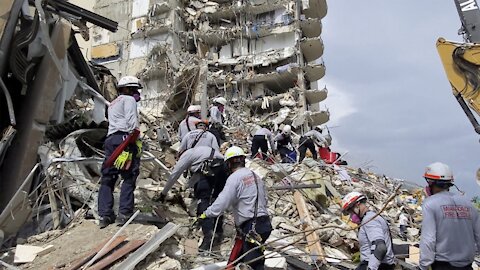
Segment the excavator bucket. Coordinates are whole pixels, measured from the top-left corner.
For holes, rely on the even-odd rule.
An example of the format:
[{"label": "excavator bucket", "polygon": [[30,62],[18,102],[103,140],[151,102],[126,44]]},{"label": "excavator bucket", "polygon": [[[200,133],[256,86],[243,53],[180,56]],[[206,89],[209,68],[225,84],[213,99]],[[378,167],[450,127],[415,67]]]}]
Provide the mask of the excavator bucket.
[{"label": "excavator bucket", "polygon": [[473,109],[477,116],[480,116],[480,44],[466,43],[459,43],[448,41],[440,37],[437,41],[436,46],[454,95],[474,127],[476,132],[480,134],[480,126],[472,112]]}]

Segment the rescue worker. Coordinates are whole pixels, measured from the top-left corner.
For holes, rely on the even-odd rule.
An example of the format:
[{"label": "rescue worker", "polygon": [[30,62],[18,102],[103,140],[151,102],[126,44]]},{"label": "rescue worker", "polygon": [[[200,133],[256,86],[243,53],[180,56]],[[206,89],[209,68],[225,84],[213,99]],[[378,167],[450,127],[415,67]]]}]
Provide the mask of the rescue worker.
[{"label": "rescue worker", "polygon": [[201,121],[201,106],[199,105],[190,105],[187,109],[187,115],[185,119],[181,121],[178,128],[178,132],[179,140],[181,141],[185,135],[189,132],[193,130],[195,130],[195,123],[199,121]]},{"label": "rescue worker", "polygon": [[260,149],[261,151],[261,155],[262,159],[267,160],[268,156],[267,151],[268,153],[268,143],[269,143],[273,154],[274,153],[276,152],[275,144],[273,139],[273,135],[269,128],[267,124],[263,124],[261,128],[256,131],[252,139],[251,154],[251,158],[255,158],[258,154],[258,150]]},{"label": "rescue worker", "polygon": [[314,129],[307,132],[302,136],[300,137],[298,150],[299,150],[300,155],[299,160],[299,162],[302,162],[305,157],[307,149],[309,149],[311,153],[314,160],[317,160],[317,151],[315,145],[316,143],[323,146],[323,147],[328,146],[327,144],[327,140],[323,137],[321,128],[318,126]]},{"label": "rescue worker", "polygon": [[280,133],[275,136],[275,140],[277,144],[276,148],[280,156],[283,163],[295,163],[296,161],[296,157],[295,160],[292,157],[292,153],[296,150],[292,150],[288,147],[294,148],[292,144],[291,133],[291,126],[289,125],[285,125]]},{"label": "rescue worker", "polygon": [[209,113],[209,122],[211,123],[210,128],[210,132],[216,136],[218,144],[221,145],[226,139],[225,135],[223,131],[224,117],[223,115],[227,101],[224,97],[218,97],[213,99],[213,106],[210,108]]},{"label": "rescue worker", "polygon": [[430,196],[425,199],[422,206],[422,221],[420,245],[420,269],[428,269],[430,266],[433,270],[450,269],[472,269],[472,263],[476,254],[480,247],[480,223],[478,211],[473,206],[465,197],[457,195],[448,190],[453,184],[454,179],[453,174],[448,165],[439,162],[435,162],[426,167],[424,177],[428,184],[426,189]]},{"label": "rescue worker", "polygon": [[[188,182],[187,188],[193,187],[194,191],[194,197],[198,200],[197,209],[197,217],[201,215],[214,200],[222,190],[225,184],[227,178],[226,169],[224,165],[223,157],[219,151],[207,146],[197,146],[185,151],[175,165],[166,184],[159,197],[159,201],[163,202],[168,192],[185,170],[189,170],[193,173]],[[214,245],[219,244],[223,236],[223,217],[220,217],[216,229],[216,235],[213,236],[216,220],[214,217],[199,221],[204,237],[199,249],[203,251],[208,250],[213,237]]]},{"label": "rescue worker", "polygon": [[[116,99],[112,101],[108,108],[108,130],[106,139],[104,143],[105,157],[104,164],[102,167],[102,174],[98,196],[98,213],[100,217],[99,224],[99,228],[104,228],[115,221],[115,215],[113,209],[113,193],[119,173],[122,177],[123,181],[121,188],[119,208],[117,220],[118,224],[124,224],[130,217],[133,213],[134,207],[134,192],[136,185],[136,180],[139,174],[140,158],[142,145],[139,139],[135,143],[130,145],[117,157],[113,166],[107,167],[105,164],[116,149],[135,129],[138,129],[138,120],[137,103],[140,99],[140,94],[138,90],[142,88],[138,78],[131,76],[125,76],[120,79],[117,86],[117,90],[119,95]],[[130,167],[126,168],[126,163],[130,163]]]},{"label": "rescue worker", "polygon": [[[267,204],[267,195],[263,180],[251,170],[245,167],[245,159],[246,155],[240,147],[232,146],[225,152],[225,161],[231,174],[228,178],[225,187],[218,197],[213,203],[200,217],[202,219],[216,217],[220,215],[231,206],[237,231],[237,240],[230,256],[228,265],[242,255],[253,249],[253,250],[240,260],[246,263],[254,270],[260,270],[264,269],[264,261],[262,248],[255,248],[265,242],[273,229],[268,215]],[[253,260],[257,261],[251,262]]]},{"label": "rescue worker", "polygon": [[402,239],[402,240],[407,241],[407,231],[409,220],[409,219],[403,209],[401,213],[399,216],[399,225],[400,235]]},{"label": "rescue worker", "polygon": [[366,204],[367,199],[362,193],[356,192],[351,192],[344,197],[342,201],[342,212],[349,215],[352,222],[359,225],[358,239],[360,247],[360,255],[361,263],[357,266],[356,270],[365,270],[369,269],[374,270],[385,270],[394,269],[395,265],[392,241],[390,231],[388,224],[384,218],[372,211],[371,212]]},{"label": "rescue worker", "polygon": [[215,136],[210,132],[208,130],[208,121],[204,120],[200,120],[195,123],[196,129],[189,132],[183,137],[179,150],[179,157],[185,151],[196,146],[208,146],[213,148],[217,151],[219,151],[219,146]]}]

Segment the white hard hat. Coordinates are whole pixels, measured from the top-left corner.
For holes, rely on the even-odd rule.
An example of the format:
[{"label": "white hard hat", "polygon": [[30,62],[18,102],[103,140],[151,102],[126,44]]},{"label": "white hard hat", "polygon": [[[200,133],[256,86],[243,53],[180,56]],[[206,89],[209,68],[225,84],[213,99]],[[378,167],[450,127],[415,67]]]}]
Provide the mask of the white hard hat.
[{"label": "white hard hat", "polygon": [[435,162],[427,166],[425,170],[424,177],[425,177],[427,181],[444,181],[453,182],[454,178],[453,173],[449,166],[443,163],[439,162]]},{"label": "white hard hat", "polygon": [[187,112],[189,113],[200,112],[201,110],[201,106],[199,105],[191,105],[187,108]]},{"label": "white hard hat", "polygon": [[242,156],[245,157],[246,155],[242,148],[235,146],[231,146],[233,147],[228,148],[225,153],[224,158],[225,161],[229,160],[230,158]]},{"label": "white hard hat", "polygon": [[227,100],[223,97],[218,97],[214,99],[213,102],[219,103],[225,106],[227,104]]},{"label": "white hard hat", "polygon": [[138,78],[134,76],[125,76],[121,78],[118,83],[117,88],[124,87],[136,87],[137,89],[141,89],[143,88]]},{"label": "white hard hat", "polygon": [[366,199],[365,195],[359,192],[350,192],[342,199],[341,208],[342,206],[342,211],[346,211],[350,208],[356,203],[364,199]]},{"label": "white hard hat", "polygon": [[290,125],[285,125],[282,130],[284,133],[290,134],[290,133],[292,129]]}]

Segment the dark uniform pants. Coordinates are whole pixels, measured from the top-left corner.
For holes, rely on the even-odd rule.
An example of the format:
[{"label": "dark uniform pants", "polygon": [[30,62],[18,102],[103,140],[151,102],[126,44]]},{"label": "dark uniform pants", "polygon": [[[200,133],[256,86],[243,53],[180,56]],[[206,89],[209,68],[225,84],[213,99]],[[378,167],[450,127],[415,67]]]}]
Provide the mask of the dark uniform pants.
[{"label": "dark uniform pants", "polygon": [[[378,270],[394,270],[395,268],[395,264],[391,265],[383,263],[379,266]],[[368,268],[368,261],[362,261],[357,267],[355,270],[367,270]]]},{"label": "dark uniform pants", "polygon": [[472,270],[472,267],[470,263],[469,265],[462,267],[457,267],[453,266],[448,262],[439,261],[435,261],[431,266],[432,270]]},{"label": "dark uniform pants", "polygon": [[305,157],[307,149],[309,149],[311,153],[314,160],[317,160],[317,153],[314,141],[311,138],[302,136],[299,141],[299,145],[300,145],[298,149],[300,154],[299,162],[303,162],[302,161]]},{"label": "dark uniform pants", "polygon": [[[208,177],[201,175],[199,180],[194,186],[194,197],[198,200],[197,209],[197,216],[200,216],[214,201],[219,194],[223,189],[225,185],[227,177],[224,166],[213,168],[214,177]],[[207,218],[199,222],[203,232],[204,236],[212,235],[216,222],[217,225],[215,230],[217,234],[223,234],[223,216],[220,216],[217,223],[217,218]]]},{"label": "dark uniform pants", "polygon": [[[265,259],[263,258],[256,260],[264,255],[263,249],[257,248],[246,255],[241,261],[249,265],[252,269],[257,270],[263,270],[264,268]],[[265,243],[271,233],[273,229],[270,220],[269,216],[262,216],[257,218],[255,230],[261,237],[260,243]],[[240,256],[257,247],[257,244],[249,242],[246,237],[252,229],[252,226],[254,219],[251,219],[241,224],[239,228],[241,231],[241,235],[243,240],[242,251]],[[254,260],[254,262],[249,262]]]},{"label": "dark uniform pants", "polygon": [[[113,204],[113,193],[118,176],[121,175],[123,179],[123,182],[121,187],[119,209],[119,213],[129,217],[133,213],[134,207],[134,191],[136,187],[136,180],[139,174],[140,162],[140,158],[136,156],[138,151],[135,144],[128,146],[126,150],[130,151],[133,157],[131,165],[128,170],[119,170],[114,167],[102,168],[102,174],[98,197],[98,212],[101,217],[109,216],[114,217]],[[107,137],[104,144],[105,154],[105,161],[111,156],[114,151],[124,140],[129,134],[125,132],[117,132]]]},{"label": "dark uniform pants", "polygon": [[251,151],[252,153],[251,158],[255,158],[255,157],[257,154],[259,149],[261,149],[262,155],[262,157],[265,161],[268,157],[267,153],[268,151],[268,143],[265,135],[255,135],[252,140],[252,144]]}]

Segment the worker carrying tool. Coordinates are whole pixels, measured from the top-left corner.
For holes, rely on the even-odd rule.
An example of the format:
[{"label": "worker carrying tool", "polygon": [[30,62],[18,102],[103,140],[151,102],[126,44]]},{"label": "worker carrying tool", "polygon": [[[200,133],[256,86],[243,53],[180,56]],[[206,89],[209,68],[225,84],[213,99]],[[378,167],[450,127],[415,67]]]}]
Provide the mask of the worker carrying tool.
[{"label": "worker carrying tool", "polygon": [[210,132],[215,135],[216,138],[219,145],[220,145],[227,140],[223,131],[224,119],[224,112],[227,101],[224,97],[218,97],[213,99],[213,106],[210,108],[209,112]]},{"label": "worker carrying tool", "polygon": [[201,119],[201,106],[199,105],[190,105],[187,109],[187,114],[185,119],[181,121],[178,128],[178,132],[179,140],[181,141],[185,135],[189,132],[193,130],[195,130],[195,123],[202,120]]},{"label": "worker carrying tool", "polygon": [[299,162],[302,162],[305,157],[307,149],[310,150],[311,153],[314,160],[317,160],[317,153],[316,146],[314,145],[318,144],[323,147],[324,147],[328,146],[327,141],[322,134],[322,130],[320,126],[318,126],[314,128],[314,129],[307,132],[302,136],[300,137],[298,150],[299,150],[300,157],[299,158]]},{"label": "worker carrying tool", "polygon": [[219,151],[219,146],[215,136],[210,132],[208,130],[208,120],[200,120],[195,123],[196,129],[189,132],[185,135],[181,141],[181,144],[179,150],[179,157],[185,151],[191,148],[198,146],[207,146],[213,148],[217,151]]},{"label": "worker carrying tool", "polygon": [[[253,158],[257,157],[261,157],[262,159],[267,160],[269,155],[268,154],[268,148],[269,150],[268,144],[270,144],[270,147],[273,153],[276,151],[273,135],[269,128],[271,126],[268,124],[262,124],[260,129],[257,130],[254,135],[252,139],[251,153],[251,157]],[[258,152],[259,148],[262,151]]]},{"label": "worker carrying tool", "polygon": [[291,126],[289,125],[285,125],[280,133],[275,136],[275,140],[277,144],[276,148],[280,155],[283,164],[284,163],[295,163],[296,161],[296,152],[294,147],[293,146],[291,136]]},{"label": "worker carrying tool", "polygon": [[342,200],[342,210],[345,215],[349,215],[352,222],[359,225],[358,239],[360,247],[360,256],[361,262],[355,270],[365,270],[369,269],[374,270],[393,270],[395,265],[392,241],[389,227],[387,222],[384,218],[372,211],[371,212],[366,204],[367,198],[362,193],[356,192],[350,192]]},{"label": "worker carrying tool", "polygon": [[240,147],[232,146],[225,152],[225,161],[231,174],[228,178],[225,187],[218,197],[213,203],[201,216],[201,218],[208,218],[220,216],[227,208],[232,207],[235,224],[237,231],[237,237],[229,259],[227,269],[233,269],[232,263],[243,254],[250,252],[240,260],[247,264],[254,270],[260,270],[264,268],[263,248],[256,248],[263,244],[270,235],[272,228],[267,209],[267,195],[264,184],[261,178],[248,168],[245,168],[245,159],[246,155]]},{"label": "worker carrying tool", "polygon": [[138,138],[138,120],[137,103],[140,99],[140,93],[139,91],[142,87],[138,78],[131,76],[125,76],[120,79],[117,86],[117,90],[119,95],[116,99],[112,101],[108,108],[108,132],[104,143],[105,159],[102,169],[102,174],[98,196],[98,213],[100,217],[99,224],[100,228],[104,228],[115,221],[115,215],[113,209],[113,193],[119,173],[123,179],[120,196],[119,211],[117,219],[117,223],[124,224],[130,217],[133,213],[134,203],[134,192],[136,185],[136,180],[139,174],[140,161],[140,157],[142,149],[142,143]]},{"label": "worker carrying tool", "polygon": [[422,227],[420,243],[420,269],[429,269],[430,266],[432,270],[453,269],[472,269],[472,263],[476,254],[480,247],[480,223],[478,211],[473,206],[465,197],[457,195],[449,191],[449,187],[454,186],[454,179],[452,171],[448,165],[439,162],[435,162],[427,166],[424,175],[424,177],[428,184],[426,191],[430,196],[425,199],[422,205]]},{"label": "worker carrying tool", "polygon": [[[197,146],[185,151],[175,165],[165,186],[157,200],[164,202],[166,195],[184,171],[189,169],[193,173],[188,181],[187,188],[193,187],[194,191],[194,197],[198,200],[197,209],[197,217],[200,216],[215,199],[223,189],[227,178],[226,167],[224,163],[223,157],[219,151],[207,146]],[[220,217],[216,229],[216,235],[212,236],[216,221],[215,218],[209,218],[199,221],[204,237],[199,249],[203,251],[208,250],[213,237],[214,245],[220,244],[223,236],[223,217]]]}]

